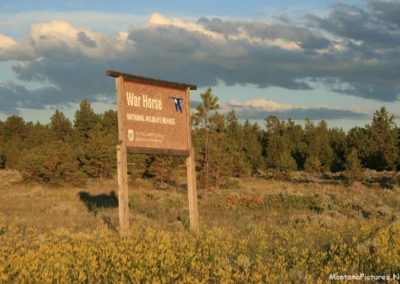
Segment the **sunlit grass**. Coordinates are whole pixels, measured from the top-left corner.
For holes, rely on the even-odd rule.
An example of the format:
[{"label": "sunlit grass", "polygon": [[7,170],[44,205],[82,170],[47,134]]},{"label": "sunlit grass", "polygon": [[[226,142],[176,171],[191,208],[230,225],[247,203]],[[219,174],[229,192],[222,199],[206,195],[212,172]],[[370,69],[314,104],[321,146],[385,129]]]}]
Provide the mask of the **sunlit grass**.
[{"label": "sunlit grass", "polygon": [[89,183],[85,188],[49,188],[11,183],[0,187],[0,282],[11,283],[31,282],[38,283],[60,282],[119,283],[123,282],[212,283],[310,283],[327,282],[330,275],[392,275],[400,272],[400,232],[399,211],[400,195],[397,185],[389,189],[369,187],[359,183],[347,186],[340,182],[304,181],[293,182],[259,179],[241,180],[241,187],[236,189],[212,190],[206,193],[199,189],[199,207],[201,219],[201,228],[197,235],[188,230],[187,192],[181,187],[159,190],[151,188],[151,183],[131,187],[129,193],[131,232],[128,238],[122,240],[118,234],[118,209],[115,203],[116,181]]}]

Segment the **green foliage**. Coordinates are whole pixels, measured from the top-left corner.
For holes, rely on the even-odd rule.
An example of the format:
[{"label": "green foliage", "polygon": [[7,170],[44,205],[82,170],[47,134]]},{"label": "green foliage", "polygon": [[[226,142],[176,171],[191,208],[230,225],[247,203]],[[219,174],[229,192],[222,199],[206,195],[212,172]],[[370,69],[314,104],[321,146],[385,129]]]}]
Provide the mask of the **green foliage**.
[{"label": "green foliage", "polygon": [[267,155],[266,160],[267,167],[275,170],[280,176],[284,173],[288,173],[292,171],[297,169],[297,165],[295,160],[292,156],[292,152],[295,146],[289,139],[286,122],[280,120],[275,116],[270,116],[266,118],[267,136],[267,144],[266,151]]},{"label": "green foliage", "polygon": [[[305,120],[305,128],[291,120],[286,121],[274,116],[266,117],[264,128],[247,120],[242,123],[233,110],[224,115],[218,112],[218,97],[212,94],[212,89],[208,88],[201,96],[202,102],[198,105],[196,113],[192,117],[193,124],[192,139],[196,153],[196,168],[200,187],[206,188],[215,187],[225,187],[232,178],[239,179],[254,174],[263,175],[266,170],[282,177],[288,176],[291,171],[304,170],[312,173],[345,171],[350,179],[357,179],[359,168],[380,171],[391,171],[400,167],[400,148],[399,130],[392,115],[383,107],[375,112],[371,124],[364,127],[354,127],[346,133],[341,129],[329,129],[325,121],[315,124],[309,120]],[[73,149],[71,155],[73,171],[95,179],[107,179],[114,175],[116,167],[116,158],[115,147],[118,141],[118,124],[116,111],[109,110],[101,114],[96,114],[87,100],[83,100],[75,114],[74,124],[61,112],[56,110],[47,125],[38,123],[26,122],[15,114],[0,122],[0,168],[13,169],[26,167],[26,157],[39,160],[43,158],[35,157],[35,152],[43,145],[52,145],[57,142],[63,143],[67,149]],[[179,159],[157,156],[135,155],[129,157],[130,162],[137,163],[137,167],[131,167],[132,180],[139,178],[152,178],[161,183],[176,184],[186,172],[179,168],[185,163]],[[32,177],[25,179],[43,182],[42,177]],[[54,176],[56,184],[64,178]]]},{"label": "green foliage", "polygon": [[58,140],[64,142],[70,142],[72,135],[72,124],[69,119],[66,118],[63,113],[57,110],[56,110],[52,117],[50,119],[50,124],[49,126],[56,140]]},{"label": "green foliage", "polygon": [[100,178],[102,179],[111,177],[116,167],[116,163],[115,146],[117,141],[113,135],[105,132],[100,129],[100,125],[96,125],[96,127],[85,133],[85,143],[81,143],[77,148],[79,152],[78,157],[81,170],[92,178]]},{"label": "green foliage", "polygon": [[181,166],[185,166],[185,162],[184,158],[180,157],[176,157],[163,155],[148,155],[144,162],[146,167],[144,174],[146,177],[150,177],[154,179],[156,183],[160,188],[164,187],[169,184],[175,184],[179,181],[181,176],[186,176],[186,168]]},{"label": "green foliage", "polygon": [[75,114],[74,128],[77,138],[75,139],[81,142],[86,142],[89,138],[89,132],[94,129],[95,129],[99,121],[99,117],[94,112],[89,102],[86,99],[81,102],[79,110],[77,110]]},{"label": "green foliage", "polygon": [[322,120],[316,127],[311,121],[306,121],[305,134],[305,140],[307,144],[308,156],[306,160],[305,168],[307,167],[308,170],[312,169],[314,171],[329,171],[332,163],[333,157],[333,151],[331,147],[330,138],[330,134],[328,130],[326,122]]},{"label": "green foliage", "polygon": [[371,125],[367,125],[366,128],[368,136],[368,158],[367,163],[368,167],[381,171],[382,170],[391,170],[395,169],[399,158],[399,151],[398,147],[399,141],[398,129],[394,122],[394,116],[388,113],[385,107],[382,107],[381,109],[374,112],[373,120]]},{"label": "green foliage", "polygon": [[78,170],[78,165],[72,148],[68,145],[56,141],[51,143],[38,146],[28,150],[24,151],[20,162],[19,163],[18,168],[21,172],[25,181],[30,182],[35,182],[44,184],[57,185],[68,183],[75,185],[80,185],[84,184],[84,177]]},{"label": "green foliage", "polygon": [[3,137],[7,140],[15,139],[22,140],[26,137],[26,129],[25,122],[21,117],[14,115],[12,115],[7,118],[3,125]]},{"label": "green foliage", "polygon": [[256,173],[258,169],[262,168],[263,163],[262,154],[262,143],[261,145],[262,137],[262,131],[257,123],[251,124],[248,119],[244,122],[243,129],[243,137],[244,137],[243,141],[242,150],[244,154],[245,159],[249,165],[252,173]]},{"label": "green foliage", "polygon": [[213,122],[210,118],[212,112],[219,108],[218,97],[212,94],[212,89],[208,88],[205,93],[201,94],[202,103],[196,107],[197,112],[194,116],[194,122],[195,126],[201,126],[202,131],[200,131],[203,141],[201,147],[202,151],[200,156],[201,158],[200,162],[201,168],[201,177],[202,183],[207,190],[209,183],[209,171],[210,167],[209,156],[209,138],[212,125],[209,124]]},{"label": "green foliage", "polygon": [[24,120],[20,117],[13,115],[6,119],[3,125],[3,132],[2,137],[3,135],[4,143],[2,149],[2,162],[6,168],[15,168],[19,161],[21,155],[21,151],[24,147],[24,141],[26,137],[26,129]]},{"label": "green foliage", "polygon": [[164,229],[134,227],[128,238],[121,240],[102,231],[77,233],[62,231],[38,235],[34,228],[23,229],[2,225],[0,232],[2,240],[0,247],[0,282],[5,283],[138,283],[329,283],[332,277],[339,277],[344,275],[367,276],[389,275],[392,280],[400,268],[399,248],[400,238],[400,227],[399,222],[380,228],[373,224],[356,224],[351,222],[332,228],[326,226],[307,228],[290,222],[284,229],[271,227],[267,230],[255,225],[245,235],[238,231],[227,231],[216,227],[203,229],[197,235],[181,230],[169,231]]},{"label": "green foliage", "polygon": [[317,173],[321,172],[321,162],[317,156],[315,155],[311,155],[309,156],[308,156],[304,165],[304,169],[306,172],[313,173]]},{"label": "green foliage", "polygon": [[345,174],[347,178],[348,178],[350,182],[354,181],[358,181],[361,180],[362,176],[362,169],[361,162],[359,158],[357,149],[353,148],[351,148],[349,152],[346,156],[345,167]]}]

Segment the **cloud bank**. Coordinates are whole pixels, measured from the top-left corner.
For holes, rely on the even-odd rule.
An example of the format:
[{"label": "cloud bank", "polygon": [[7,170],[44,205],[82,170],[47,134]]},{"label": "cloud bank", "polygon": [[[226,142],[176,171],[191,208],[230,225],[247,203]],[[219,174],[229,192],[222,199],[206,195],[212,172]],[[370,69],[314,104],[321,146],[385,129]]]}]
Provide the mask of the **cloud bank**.
[{"label": "cloud bank", "polygon": [[294,105],[282,104],[270,100],[260,99],[250,100],[245,101],[231,100],[226,104],[222,105],[221,113],[226,113],[233,109],[239,119],[247,119],[262,120],[269,116],[273,115],[283,119],[303,120],[306,119],[315,120],[344,119],[369,119],[369,114],[357,108],[341,108],[325,106],[318,106],[306,107]]},{"label": "cloud bank", "polygon": [[[113,102],[115,98],[113,80],[105,76],[105,70],[110,69],[204,86],[213,86],[221,81],[228,85],[251,84],[263,88],[274,86],[294,90],[312,90],[315,82],[330,91],[357,97],[385,102],[397,102],[400,91],[400,19],[400,1],[370,0],[364,8],[341,3],[334,4],[325,15],[309,14],[304,17],[302,23],[295,23],[285,17],[267,22],[226,20],[218,18],[201,18],[194,23],[153,13],[146,21],[114,34],[104,33],[85,27],[75,26],[66,21],[37,22],[31,25],[28,36],[17,38],[0,33],[0,62],[13,62],[14,80],[0,83],[0,112],[12,112],[21,107],[38,109],[53,106],[73,104],[87,98],[93,102]],[[353,111],[322,108],[307,109],[285,106],[289,109],[267,109],[253,101],[242,104],[230,102],[231,107],[241,108],[241,115],[256,116],[261,110],[282,115],[289,113],[294,117],[343,117],[356,118],[363,115]]]}]

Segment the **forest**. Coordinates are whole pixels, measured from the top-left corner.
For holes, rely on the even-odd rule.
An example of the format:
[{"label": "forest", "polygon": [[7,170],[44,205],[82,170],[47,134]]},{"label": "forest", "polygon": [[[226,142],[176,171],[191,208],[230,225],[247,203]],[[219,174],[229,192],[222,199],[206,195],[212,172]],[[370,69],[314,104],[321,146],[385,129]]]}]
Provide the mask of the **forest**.
[{"label": "forest", "polygon": [[[349,181],[361,180],[364,169],[379,171],[395,171],[400,167],[399,146],[399,129],[394,120],[394,116],[383,107],[375,111],[371,123],[361,127],[354,127],[347,132],[337,128],[329,128],[324,119],[317,123],[306,120],[303,127],[290,119],[286,121],[274,116],[265,117],[265,126],[248,121],[240,122],[233,110],[225,115],[219,112],[218,98],[210,88],[201,95],[202,100],[192,115],[192,137],[196,153],[196,170],[200,188],[229,188],[244,177],[270,175],[278,179],[288,179],[291,172],[302,171],[315,174],[322,173],[342,173],[341,177]],[[10,116],[4,121],[0,121],[0,169],[16,169],[22,173],[24,181],[58,186],[63,184],[82,185],[89,179],[98,179],[102,180],[112,178],[116,172],[117,114],[113,109],[97,115],[87,100],[82,100],[72,122],[61,112],[56,109],[48,124],[26,122],[17,115]],[[130,178],[151,179],[156,186],[173,185],[177,183],[180,176],[185,175],[183,158],[157,155],[132,155],[128,157]]]}]

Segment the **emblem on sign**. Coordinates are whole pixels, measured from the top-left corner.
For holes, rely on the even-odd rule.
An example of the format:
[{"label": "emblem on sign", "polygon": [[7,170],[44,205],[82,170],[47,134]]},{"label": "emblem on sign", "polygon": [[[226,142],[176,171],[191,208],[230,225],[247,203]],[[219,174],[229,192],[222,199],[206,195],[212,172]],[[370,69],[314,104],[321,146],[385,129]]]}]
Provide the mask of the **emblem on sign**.
[{"label": "emblem on sign", "polygon": [[134,131],[131,129],[129,129],[128,132],[128,140],[132,142],[134,139]]},{"label": "emblem on sign", "polygon": [[178,112],[178,111],[182,113],[182,108],[181,103],[183,100],[183,98],[179,98],[170,96],[168,97],[170,100],[174,100],[176,112]]}]

